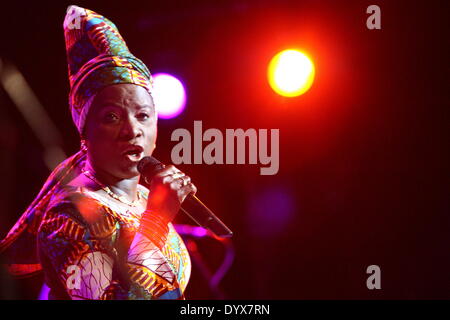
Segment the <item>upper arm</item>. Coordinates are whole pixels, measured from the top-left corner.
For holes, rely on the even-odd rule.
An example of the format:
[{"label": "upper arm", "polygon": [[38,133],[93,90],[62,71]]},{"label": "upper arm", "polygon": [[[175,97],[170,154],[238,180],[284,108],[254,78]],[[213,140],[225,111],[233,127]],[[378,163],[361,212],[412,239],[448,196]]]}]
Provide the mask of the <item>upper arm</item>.
[{"label": "upper arm", "polygon": [[77,206],[71,203],[67,205],[60,205],[48,211],[40,226],[38,238],[39,249],[51,264],[51,268],[56,274],[50,276],[55,277],[72,299],[103,299],[110,286],[114,285],[113,271],[117,253],[114,247],[113,236],[115,229],[115,223],[112,218],[104,217],[88,223]]}]

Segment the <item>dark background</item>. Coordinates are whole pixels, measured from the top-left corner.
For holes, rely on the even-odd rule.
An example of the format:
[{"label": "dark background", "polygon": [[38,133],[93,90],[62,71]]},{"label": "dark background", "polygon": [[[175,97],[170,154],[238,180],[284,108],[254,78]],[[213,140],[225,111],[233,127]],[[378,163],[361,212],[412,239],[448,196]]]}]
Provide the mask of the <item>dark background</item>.
[{"label": "dark background", "polygon": [[[71,2],[13,1],[2,7],[0,38],[0,57],[15,64],[24,76],[64,138],[63,147],[68,156],[79,149],[79,140],[68,109],[67,97],[69,88],[62,25],[67,5],[76,4],[93,10],[111,19],[118,27],[132,52],[149,66],[152,73],[167,72],[179,76],[185,83],[188,96],[186,111],[176,119],[160,120],[156,156],[165,162],[170,162],[170,152],[175,143],[170,141],[170,135],[177,127],[193,131],[193,120],[203,120],[203,129],[280,128],[280,171],[274,176],[259,176],[259,165],[179,165],[181,169],[191,176],[199,189],[198,196],[226,222],[234,232],[235,262],[220,285],[227,298],[242,299],[385,299],[450,298],[448,131],[448,19],[445,1],[235,1],[203,1],[88,1]],[[43,148],[5,91],[0,86],[0,147],[1,151],[0,230],[3,237],[38,192],[49,173],[42,156]],[[298,98],[282,98],[271,90],[266,79],[267,64],[275,53],[291,47],[302,48],[310,54],[316,66],[316,79],[310,91]],[[18,282],[2,281],[2,292],[10,297],[36,298],[41,278]],[[187,292],[187,298],[214,298],[196,265]],[[223,255],[222,245],[211,240],[200,240],[198,245],[211,268],[216,268]],[[366,29],[366,8],[372,4],[380,5],[382,30]],[[381,290],[368,290],[366,268],[373,263],[381,267]]]}]

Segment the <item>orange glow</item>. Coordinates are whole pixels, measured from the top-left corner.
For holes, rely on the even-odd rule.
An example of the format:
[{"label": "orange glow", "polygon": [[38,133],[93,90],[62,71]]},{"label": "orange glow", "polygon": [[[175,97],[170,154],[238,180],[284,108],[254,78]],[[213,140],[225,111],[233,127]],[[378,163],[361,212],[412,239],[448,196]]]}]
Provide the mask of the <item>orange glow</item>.
[{"label": "orange glow", "polygon": [[72,197],[73,201],[80,213],[83,217],[88,223],[92,224],[98,221],[101,217],[98,210],[99,203],[94,199],[80,196],[76,196]]}]

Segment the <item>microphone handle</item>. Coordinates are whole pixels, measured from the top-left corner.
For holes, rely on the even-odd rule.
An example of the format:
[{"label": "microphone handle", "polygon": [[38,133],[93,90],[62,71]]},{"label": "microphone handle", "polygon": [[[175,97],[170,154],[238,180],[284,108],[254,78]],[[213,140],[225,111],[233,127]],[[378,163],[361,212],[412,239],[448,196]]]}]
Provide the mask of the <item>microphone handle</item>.
[{"label": "microphone handle", "polygon": [[205,228],[209,230],[219,237],[225,238],[232,237],[233,233],[213,212],[194,195],[189,194],[185,199],[181,205],[181,210],[194,221],[200,226]]}]

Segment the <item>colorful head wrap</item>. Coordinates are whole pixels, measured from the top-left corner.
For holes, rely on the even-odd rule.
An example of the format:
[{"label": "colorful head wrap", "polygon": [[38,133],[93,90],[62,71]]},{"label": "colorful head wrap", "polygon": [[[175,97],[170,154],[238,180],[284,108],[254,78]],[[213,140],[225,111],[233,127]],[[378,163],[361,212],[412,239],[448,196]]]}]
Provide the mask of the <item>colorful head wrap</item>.
[{"label": "colorful head wrap", "polygon": [[67,11],[64,26],[70,86],[69,102],[73,120],[80,134],[82,134],[87,114],[94,96],[103,88],[109,85],[127,83],[142,86],[151,94],[152,80],[150,72],[144,63],[131,53],[115,25],[108,19],[90,10],[71,5]]},{"label": "colorful head wrap", "polygon": [[[82,134],[87,114],[94,96],[103,88],[109,85],[125,83],[134,84],[144,87],[151,94],[152,83],[151,75],[145,64],[130,53],[116,26],[106,18],[90,10],[71,5],[67,11],[64,26],[71,89],[69,96],[69,102],[74,122],[80,134]],[[6,236],[0,243],[0,252],[11,273],[17,276],[28,276],[41,271],[41,267],[36,248],[37,243],[36,238],[39,227],[47,208],[53,197],[61,187],[69,182],[80,173],[84,165],[86,157],[84,150],[80,150],[57,166],[50,175],[37,196]]]}]

